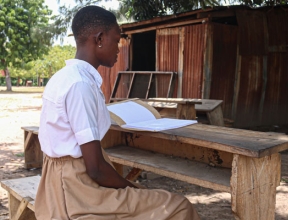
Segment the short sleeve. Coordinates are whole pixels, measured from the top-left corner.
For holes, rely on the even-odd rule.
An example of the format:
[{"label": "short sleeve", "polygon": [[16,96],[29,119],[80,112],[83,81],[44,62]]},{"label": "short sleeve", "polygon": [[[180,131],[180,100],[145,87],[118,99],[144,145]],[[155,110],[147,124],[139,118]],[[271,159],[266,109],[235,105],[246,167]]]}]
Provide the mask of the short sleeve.
[{"label": "short sleeve", "polygon": [[97,122],[98,114],[99,114],[98,109],[99,109],[98,104],[98,94],[93,86],[88,83],[84,82],[77,82],[71,87],[66,97],[65,103],[67,118],[72,130],[79,145],[96,140],[100,140],[100,135],[99,126]]}]

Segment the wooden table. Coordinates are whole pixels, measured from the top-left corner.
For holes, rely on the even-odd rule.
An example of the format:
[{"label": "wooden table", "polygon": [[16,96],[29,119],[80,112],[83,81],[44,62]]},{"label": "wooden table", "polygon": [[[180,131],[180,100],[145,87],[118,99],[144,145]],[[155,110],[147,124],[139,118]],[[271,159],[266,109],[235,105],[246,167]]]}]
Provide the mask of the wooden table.
[{"label": "wooden table", "polygon": [[[226,191],[231,193],[232,209],[236,219],[270,220],[275,218],[276,187],[280,185],[281,159],[279,152],[288,149],[288,135],[268,134],[264,132],[258,132],[200,124],[196,124],[181,128],[158,132],[149,132],[129,131],[123,129],[114,123],[102,141],[102,145],[112,161],[117,165],[116,168],[121,173],[122,165],[134,167],[133,172],[138,174],[142,170],[151,171],[158,174],[216,190]],[[134,174],[128,174],[129,179]]]}]

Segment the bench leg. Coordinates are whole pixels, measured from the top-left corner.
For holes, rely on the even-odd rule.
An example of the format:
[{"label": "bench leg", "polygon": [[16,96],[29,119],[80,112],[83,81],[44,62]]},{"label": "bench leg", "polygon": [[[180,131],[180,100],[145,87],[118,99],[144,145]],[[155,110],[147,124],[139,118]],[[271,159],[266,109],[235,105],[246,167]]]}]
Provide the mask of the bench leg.
[{"label": "bench leg", "polygon": [[21,199],[23,200],[21,202],[9,193],[8,197],[9,201],[9,218],[12,220],[36,220],[36,218],[34,212],[28,208],[27,207],[29,201],[33,200],[33,199],[29,197]]},{"label": "bench leg", "polygon": [[192,120],[196,119],[196,114],[195,105],[193,104],[182,104],[178,103],[177,105],[176,114],[176,118],[179,119],[183,119]]},{"label": "bench leg", "polygon": [[280,154],[277,153],[272,155],[261,158],[253,158],[234,154],[232,166],[231,189],[232,212],[237,220],[243,219],[264,220],[268,220],[275,219],[276,188],[280,183],[281,159]]},{"label": "bench leg", "polygon": [[43,153],[41,150],[40,144],[38,139],[38,135],[35,134],[31,131],[24,131],[24,152],[25,162],[24,166],[26,169],[37,168],[41,168],[43,163]]},{"label": "bench leg", "polygon": [[222,109],[220,105],[216,107],[213,111],[209,112],[206,113],[210,124],[213,125],[220,126],[224,126],[224,122]]},{"label": "bench leg", "polygon": [[131,181],[135,181],[141,173],[142,171],[141,169],[137,168],[132,168],[132,170],[127,174],[128,175],[124,178]]}]

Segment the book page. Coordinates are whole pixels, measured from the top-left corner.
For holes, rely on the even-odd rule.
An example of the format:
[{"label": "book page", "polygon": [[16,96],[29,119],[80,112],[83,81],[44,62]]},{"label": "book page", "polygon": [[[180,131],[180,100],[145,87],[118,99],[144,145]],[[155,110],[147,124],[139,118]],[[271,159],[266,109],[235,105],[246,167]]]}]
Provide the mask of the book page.
[{"label": "book page", "polygon": [[160,119],[156,119],[147,121],[143,121],[135,123],[131,123],[127,124],[121,126],[122,128],[135,130],[152,131],[154,132],[159,131],[165,130],[178,128],[197,123],[197,121],[195,120],[186,120],[176,119],[166,118],[162,118]]},{"label": "book page", "polygon": [[144,121],[154,120],[156,119],[155,117],[148,109],[137,103],[132,101],[128,101],[126,102],[118,103],[114,105],[109,105],[107,106],[108,110],[118,116],[127,124],[139,122]]}]

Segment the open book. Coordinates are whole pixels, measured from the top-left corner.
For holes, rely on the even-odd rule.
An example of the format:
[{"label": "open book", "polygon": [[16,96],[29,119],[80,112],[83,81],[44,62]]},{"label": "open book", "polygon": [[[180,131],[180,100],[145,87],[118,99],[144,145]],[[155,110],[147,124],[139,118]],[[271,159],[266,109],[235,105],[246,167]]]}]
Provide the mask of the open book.
[{"label": "open book", "polygon": [[155,132],[158,131],[178,128],[193,124],[198,122],[195,120],[186,120],[166,118],[162,118],[156,109],[144,102],[136,99],[137,100],[128,100],[120,102],[111,103],[107,105],[108,111],[109,109],[111,119],[115,121],[118,125],[125,129],[145,131],[151,131]]}]

